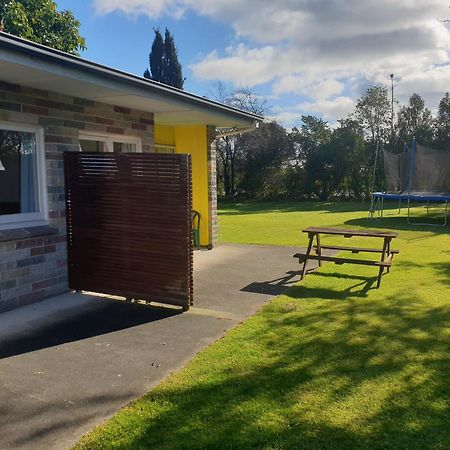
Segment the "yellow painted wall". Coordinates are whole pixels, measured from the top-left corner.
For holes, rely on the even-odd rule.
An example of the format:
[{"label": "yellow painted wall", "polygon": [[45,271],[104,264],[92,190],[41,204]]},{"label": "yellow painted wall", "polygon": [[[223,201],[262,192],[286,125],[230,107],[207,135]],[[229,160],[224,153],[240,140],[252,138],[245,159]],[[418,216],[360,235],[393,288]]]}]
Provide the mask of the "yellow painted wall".
[{"label": "yellow painted wall", "polygon": [[185,153],[191,154],[192,158],[192,179],[193,201],[193,208],[200,212],[201,217],[200,240],[201,245],[208,245],[210,242],[209,231],[208,208],[208,172],[207,149],[207,131],[206,126],[180,126],[172,127],[155,124],[154,131],[155,141],[155,145],[174,145],[176,153],[184,154]]},{"label": "yellow painted wall", "polygon": [[169,126],[155,124],[154,129],[154,140],[155,144],[166,145],[175,145],[175,137],[174,128]]}]

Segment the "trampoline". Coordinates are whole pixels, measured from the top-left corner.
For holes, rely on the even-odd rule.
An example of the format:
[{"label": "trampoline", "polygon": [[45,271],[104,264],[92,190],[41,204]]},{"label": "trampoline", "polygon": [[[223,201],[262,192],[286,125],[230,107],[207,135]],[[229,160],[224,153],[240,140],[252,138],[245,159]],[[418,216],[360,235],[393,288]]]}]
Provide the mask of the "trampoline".
[{"label": "trampoline", "polygon": [[[401,212],[402,202],[407,204],[407,223],[413,225],[420,225],[443,226],[447,225],[448,209],[448,204],[450,200],[450,151],[432,149],[418,144],[413,140],[411,149],[405,148],[401,154],[394,154],[383,150],[383,159],[387,191],[383,192],[372,192],[371,205],[369,216],[372,220],[375,217],[382,220],[384,209],[384,200],[398,200],[398,208]],[[439,224],[413,220],[411,213],[411,202],[425,203],[428,214],[430,202],[440,203],[444,205],[443,223]]]}]

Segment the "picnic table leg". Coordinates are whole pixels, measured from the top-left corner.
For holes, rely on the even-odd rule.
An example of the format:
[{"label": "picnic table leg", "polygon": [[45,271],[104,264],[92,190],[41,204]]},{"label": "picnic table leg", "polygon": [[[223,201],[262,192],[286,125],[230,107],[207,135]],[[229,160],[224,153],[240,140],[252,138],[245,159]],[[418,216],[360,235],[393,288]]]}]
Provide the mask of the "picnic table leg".
[{"label": "picnic table leg", "polygon": [[[392,240],[388,239],[387,247],[387,251],[386,253],[387,257],[390,257],[391,255],[391,249],[390,247],[391,241]],[[390,267],[387,267],[386,270],[387,273],[391,272],[390,271]]]},{"label": "picnic table leg", "polygon": [[305,257],[304,264],[302,270],[301,277],[301,281],[304,277],[306,272],[306,268],[308,260],[312,247],[313,243],[314,235],[313,233],[308,233],[309,241]]},{"label": "picnic table leg", "polygon": [[317,252],[318,258],[319,256],[318,263],[319,267],[321,267],[321,258],[320,260],[321,254],[321,249],[320,238],[319,234],[316,234],[316,243],[317,245],[316,250],[317,248]]},{"label": "picnic table leg", "polygon": [[[385,259],[386,251],[388,247],[389,243],[389,239],[388,238],[384,238],[384,240],[382,252],[381,257],[381,261],[384,261]],[[380,266],[379,271],[377,282],[377,288],[380,286],[381,282],[381,278],[383,273],[384,267],[382,266]]]}]

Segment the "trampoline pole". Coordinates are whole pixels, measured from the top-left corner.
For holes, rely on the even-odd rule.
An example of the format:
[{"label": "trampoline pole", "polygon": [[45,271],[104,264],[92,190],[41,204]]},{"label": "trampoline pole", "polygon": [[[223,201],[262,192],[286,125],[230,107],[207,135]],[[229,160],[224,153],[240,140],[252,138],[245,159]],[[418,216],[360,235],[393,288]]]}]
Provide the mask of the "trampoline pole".
[{"label": "trampoline pole", "polygon": [[[403,151],[405,154],[408,150],[406,142],[404,142]],[[399,209],[398,214],[402,213],[401,212],[401,202],[402,200],[400,196],[399,198]],[[401,186],[401,192],[403,192],[404,188],[404,186]]]},{"label": "trampoline pole", "polygon": [[[415,187],[418,188],[419,192],[415,192],[414,182],[416,151],[417,142],[414,136],[412,140],[411,152],[409,160],[407,191],[407,224],[419,226],[441,227],[446,226],[448,222],[448,203],[449,197],[444,195],[442,196],[438,193],[434,193],[431,188],[429,195],[421,195],[420,185]],[[418,201],[423,205],[424,202],[425,204],[427,215],[430,215],[430,202],[437,201],[444,203],[444,215],[443,222],[439,223],[433,223],[421,221],[419,217],[414,220],[411,203],[413,201]],[[420,172],[415,172],[420,184],[421,179]]]},{"label": "trampoline pole", "polygon": [[372,192],[371,197],[371,201],[370,206],[369,213],[368,217],[370,221],[371,220],[373,219],[374,211],[374,197]]},{"label": "trampoline pole", "polygon": [[413,176],[414,168],[415,150],[416,142],[415,137],[413,137],[411,149],[410,164],[409,171],[408,190],[408,197],[410,196],[412,187]]},{"label": "trampoline pole", "polygon": [[375,179],[377,166],[378,162],[379,142],[378,140],[377,142],[375,154],[375,158],[372,175],[372,180],[370,189],[371,199],[370,211],[369,214],[371,219],[373,218],[374,204],[374,195],[373,197],[375,183]]},{"label": "trampoline pole", "polygon": [[414,162],[415,144],[415,138],[414,136],[412,140],[410,161],[408,177],[408,198],[407,196],[408,206],[407,223],[411,225],[410,216],[410,198],[412,185],[413,171]]},{"label": "trampoline pole", "polygon": [[410,198],[408,194],[407,203],[407,223],[410,224],[411,224],[410,217]]},{"label": "trampoline pole", "polygon": [[371,192],[373,193],[374,192],[375,180],[376,172],[378,163],[379,145],[379,141],[377,141],[376,147],[375,158],[372,176]]}]

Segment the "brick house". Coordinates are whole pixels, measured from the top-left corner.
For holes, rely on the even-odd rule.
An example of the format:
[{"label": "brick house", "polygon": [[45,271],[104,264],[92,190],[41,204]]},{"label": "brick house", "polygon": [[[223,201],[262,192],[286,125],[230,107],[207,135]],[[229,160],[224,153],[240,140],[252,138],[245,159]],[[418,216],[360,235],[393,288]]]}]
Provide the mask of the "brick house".
[{"label": "brick house", "polygon": [[215,138],[223,130],[244,132],[254,128],[262,118],[168,86],[107,67],[0,32],[0,312],[43,299],[67,290],[67,269],[63,159],[63,151],[136,152],[156,152],[191,153],[192,159],[193,207],[202,214],[201,245],[214,244],[217,236],[216,197],[216,169]]}]

